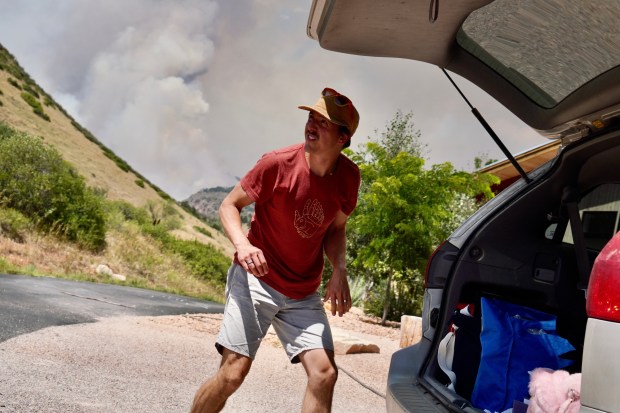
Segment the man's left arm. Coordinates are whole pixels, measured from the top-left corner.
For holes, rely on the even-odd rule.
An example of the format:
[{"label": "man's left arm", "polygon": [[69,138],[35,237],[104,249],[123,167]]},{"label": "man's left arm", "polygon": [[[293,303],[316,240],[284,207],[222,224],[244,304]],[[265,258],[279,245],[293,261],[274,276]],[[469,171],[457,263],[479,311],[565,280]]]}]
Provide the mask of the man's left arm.
[{"label": "man's left arm", "polygon": [[332,266],[333,272],[331,277],[326,286],[324,301],[331,301],[332,315],[336,316],[336,311],[340,317],[351,309],[351,296],[347,277],[346,262],[346,224],[348,216],[341,211],[339,211],[336,217],[328,229],[324,239],[324,249],[328,259]]}]

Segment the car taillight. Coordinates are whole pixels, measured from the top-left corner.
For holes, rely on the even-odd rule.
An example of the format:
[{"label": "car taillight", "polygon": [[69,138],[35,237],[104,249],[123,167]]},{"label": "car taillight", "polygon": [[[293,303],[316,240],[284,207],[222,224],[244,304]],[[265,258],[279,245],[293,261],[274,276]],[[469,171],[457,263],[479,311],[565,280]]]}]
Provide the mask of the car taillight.
[{"label": "car taillight", "polygon": [[590,277],[587,294],[586,308],[588,316],[609,321],[620,322],[620,231],[610,240],[599,254],[595,261]]}]

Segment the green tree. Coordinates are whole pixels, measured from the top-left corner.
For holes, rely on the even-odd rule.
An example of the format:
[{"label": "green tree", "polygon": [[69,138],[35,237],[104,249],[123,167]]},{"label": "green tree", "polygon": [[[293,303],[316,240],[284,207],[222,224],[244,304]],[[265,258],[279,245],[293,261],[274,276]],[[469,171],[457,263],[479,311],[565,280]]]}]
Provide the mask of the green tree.
[{"label": "green tree", "polygon": [[[458,171],[448,162],[425,168],[424,147],[420,142],[420,132],[415,129],[412,114],[397,113],[395,118],[389,123],[385,132],[376,140],[370,139],[362,149],[351,154],[352,159],[359,165],[362,179],[358,205],[349,222],[352,268],[360,275],[385,284],[382,313],[382,322],[386,321],[390,312],[392,296],[398,298],[402,311],[417,313],[421,310],[423,286],[422,276],[428,259],[434,248],[450,234],[462,217],[452,208],[469,200],[467,213],[473,212],[474,199],[477,195],[483,199],[493,196],[490,187],[494,177]],[[401,314],[391,314],[395,317]]]},{"label": "green tree", "polygon": [[492,164],[498,161],[497,159],[492,158],[488,157],[490,156],[486,153],[474,157],[474,170],[478,170],[482,168]]}]

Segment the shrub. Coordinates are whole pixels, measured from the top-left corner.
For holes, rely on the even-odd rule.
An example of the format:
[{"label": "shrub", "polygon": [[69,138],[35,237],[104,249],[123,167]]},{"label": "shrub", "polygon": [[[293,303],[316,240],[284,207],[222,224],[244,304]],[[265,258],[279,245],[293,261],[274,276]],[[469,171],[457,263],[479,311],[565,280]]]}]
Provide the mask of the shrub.
[{"label": "shrub", "polygon": [[8,82],[13,86],[20,90],[22,89],[21,84],[20,86],[19,82],[12,78],[8,78]]},{"label": "shrub", "polygon": [[163,204],[162,210],[163,216],[164,218],[171,217],[175,217],[181,219],[183,219],[183,217],[177,210],[173,201],[170,200]]},{"label": "shrub", "polygon": [[178,212],[171,201],[164,203],[159,203],[152,200],[149,200],[145,206],[145,209],[151,218],[151,223],[154,225],[162,224],[165,230],[169,231],[181,228],[182,224],[181,220],[182,216]]},{"label": "shrub", "polygon": [[71,122],[75,129],[81,132],[87,139],[101,147],[104,148],[102,144],[96,138],[91,132],[81,126],[79,123],[72,119]]},{"label": "shrub", "polygon": [[162,223],[165,229],[168,231],[176,230],[181,228],[182,226],[181,216],[177,215],[171,215],[173,216],[169,216],[165,217]]},{"label": "shrub", "polygon": [[182,257],[194,275],[205,280],[211,281],[221,286],[225,285],[227,270],[231,263],[230,258],[212,246],[197,241],[181,240],[174,237],[167,232],[163,226],[153,225],[147,224],[142,227],[143,231],[159,241],[164,249],[177,254]]},{"label": "shrub", "polygon": [[0,141],[3,139],[7,138],[12,136],[15,132],[14,130],[4,123],[0,122]]},{"label": "shrub", "polygon": [[19,269],[14,265],[5,260],[4,258],[0,257],[0,273],[7,274],[22,274],[25,272]]},{"label": "shrub", "polygon": [[195,241],[181,240],[170,237],[165,246],[174,252],[182,256],[194,274],[198,275],[201,278],[215,282],[220,285],[226,284],[226,274],[231,262],[230,258],[221,253],[212,246]]},{"label": "shrub", "polygon": [[20,243],[24,242],[24,233],[28,230],[31,225],[31,221],[18,211],[13,209],[0,207],[0,234],[17,242]]},{"label": "shrub", "polygon": [[[386,319],[394,321],[400,321],[402,315],[420,315],[422,310],[422,296],[417,290],[406,283],[397,283],[390,292],[390,305]],[[372,288],[368,289],[364,302],[364,312],[382,318],[385,301],[385,291],[386,279],[381,279]]]},{"label": "shrub", "polygon": [[171,201],[172,199],[168,194],[159,188],[155,186],[153,186],[153,188],[159,196],[166,200],[170,200]]},{"label": "shrub", "polygon": [[102,195],[87,187],[83,178],[61,156],[55,149],[44,144],[40,139],[14,131],[3,125],[0,129],[0,200],[8,207],[16,209],[28,217],[41,229],[61,235],[84,248],[97,251],[105,246],[105,219]]},{"label": "shrub", "polygon": [[125,221],[134,221],[140,225],[144,225],[150,223],[150,219],[147,211],[143,208],[139,208],[125,201],[110,201],[106,203],[108,208],[108,213],[115,212],[120,213]]},{"label": "shrub", "polygon": [[136,185],[142,188],[144,188],[145,187],[144,182],[142,179],[137,179],[134,181]]},{"label": "shrub", "polygon": [[40,96],[39,94],[33,86],[27,83],[27,84],[24,85],[23,90],[28,93],[32,95],[39,100]]},{"label": "shrub", "polygon": [[202,227],[197,226],[193,226],[194,230],[195,230],[200,233],[208,237],[212,237],[212,236],[211,232],[206,229]]},{"label": "shrub", "polygon": [[44,112],[42,107],[39,101],[31,94],[27,92],[23,92],[22,94],[21,92],[21,96],[32,108],[34,113],[38,115],[40,117],[48,121],[50,121],[50,119],[48,115]]},{"label": "shrub", "polygon": [[361,277],[348,277],[349,287],[350,285],[350,290],[352,305],[358,307],[362,307],[367,293],[367,282]]},{"label": "shrub", "polygon": [[115,162],[118,167],[125,172],[129,172],[131,168],[130,167],[124,160],[120,158],[113,152],[109,149],[105,147],[102,147],[102,148],[104,155],[110,159]]}]

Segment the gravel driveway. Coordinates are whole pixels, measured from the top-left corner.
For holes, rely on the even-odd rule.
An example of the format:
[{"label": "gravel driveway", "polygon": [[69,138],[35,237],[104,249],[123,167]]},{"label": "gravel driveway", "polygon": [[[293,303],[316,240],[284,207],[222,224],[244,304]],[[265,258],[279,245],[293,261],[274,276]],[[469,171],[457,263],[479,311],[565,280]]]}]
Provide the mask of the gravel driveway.
[{"label": "gravel driveway", "polygon": [[[94,323],[52,327],[10,339],[0,344],[0,413],[44,412],[48,413],[93,412],[188,412],[195,391],[201,382],[216,371],[220,358],[213,346],[221,318],[220,314],[189,315],[153,317],[118,317],[106,318]],[[343,413],[356,412],[385,412],[385,400],[350,377],[353,376],[384,395],[390,356],[398,347],[397,330],[365,323],[356,312],[344,317],[330,317],[333,327],[380,345],[381,354],[337,355],[337,363],[342,369],[335,391],[333,412]],[[305,387],[305,375],[300,365],[291,365],[274,337],[268,336],[258,354],[252,370],[241,388],[229,401],[224,411],[231,413],[292,412],[299,411]]]}]

